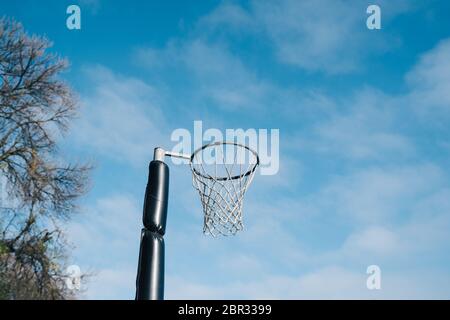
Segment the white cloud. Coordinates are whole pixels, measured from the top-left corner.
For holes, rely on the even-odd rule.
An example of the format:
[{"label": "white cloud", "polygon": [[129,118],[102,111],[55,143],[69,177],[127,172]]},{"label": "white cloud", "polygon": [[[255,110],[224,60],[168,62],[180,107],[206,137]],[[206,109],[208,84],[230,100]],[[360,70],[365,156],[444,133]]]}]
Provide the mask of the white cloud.
[{"label": "white cloud", "polygon": [[[299,145],[331,156],[355,160],[384,160],[384,166],[354,167],[324,182],[314,194],[292,196],[296,189],[281,196],[273,194],[272,188],[283,189],[300,179],[304,168],[291,158],[283,162],[280,176],[272,180],[256,177],[253,196],[245,205],[246,231],[234,242],[210,244],[201,234],[201,219],[199,214],[189,216],[189,222],[173,215],[173,223],[181,222],[182,232],[171,235],[172,262],[187,256],[186,268],[193,267],[188,271],[172,268],[168,275],[167,298],[418,298],[450,295],[439,279],[420,279],[420,272],[407,274],[386,272],[385,292],[377,293],[365,289],[366,269],[356,270],[333,266],[345,259],[357,264],[373,257],[392,262],[396,259],[419,259],[420,255],[444,248],[448,242],[449,214],[448,206],[449,192],[441,190],[446,181],[443,169],[433,164],[405,163],[417,155],[411,141],[395,129],[400,119],[394,109],[398,100],[369,89],[346,100],[345,105],[315,91],[305,93],[276,86],[269,81],[262,80],[223,44],[211,43],[202,38],[190,41],[172,41],[162,50],[144,48],[138,51],[137,57],[149,70],[173,66],[189,75],[189,83],[195,90],[191,102],[209,99],[223,110],[244,112],[245,108],[258,107],[258,115],[277,102],[281,109],[288,109],[286,105],[299,107],[289,113],[313,118],[316,125],[311,128],[310,143],[291,145],[289,152],[296,152]],[[338,2],[320,2],[327,7],[322,16],[313,13],[316,2],[285,2],[281,6],[255,3],[251,12],[229,3],[204,20],[205,24],[225,26],[228,15],[234,28],[242,25],[255,26],[248,18],[258,17],[273,41],[281,61],[309,70],[318,70],[335,73],[353,71],[360,63],[360,47],[345,44],[356,21],[354,16],[346,17]],[[133,163],[148,160],[156,141],[165,141],[163,136],[165,120],[160,111],[158,94],[153,87],[137,79],[115,75],[109,70],[96,67],[88,73],[93,90],[84,100],[85,112],[78,128],[77,140],[105,156]],[[125,292],[133,293],[141,210],[130,196],[117,196],[97,201],[86,221],[73,224],[70,232],[82,255],[89,256],[102,267],[89,292],[89,297],[125,297]],[[448,80],[435,63],[443,63],[448,47],[444,44],[424,57],[408,78],[415,95],[425,103],[427,95],[445,95],[440,84]],[[319,249],[313,254],[308,250],[318,243],[302,243],[301,224],[315,220],[339,221],[335,228],[343,227],[341,241],[332,252]],[[228,283],[213,286],[206,277],[200,282],[191,279],[204,277],[202,272],[225,272]],[[189,190],[179,202],[187,201],[179,207],[186,211],[200,210],[197,195]],[[203,267],[197,268],[193,257],[201,252],[211,254]],[[274,267],[297,271],[287,277]],[[327,22],[337,23],[342,18],[343,24],[331,30]],[[311,272],[299,272],[303,267],[314,268]],[[270,6],[270,11],[258,12],[264,6]],[[241,271],[247,276],[242,278],[235,276]],[[181,182],[174,187],[183,189]]]},{"label": "white cloud", "polygon": [[223,273],[239,275],[239,277],[253,277],[264,274],[266,271],[264,265],[256,255],[248,254],[242,252],[238,252],[235,254],[229,254],[225,256],[219,258],[218,264],[220,267],[217,271]]},{"label": "white cloud", "polygon": [[[184,85],[183,89],[177,88],[177,95],[182,95],[183,109],[189,109],[193,114],[204,105],[208,106],[208,110],[240,112],[244,122],[247,117],[262,119],[277,119],[281,118],[285,121],[300,120],[318,118],[318,114],[329,114],[336,107],[334,101],[318,90],[277,85],[272,79],[261,77],[257,71],[253,69],[223,41],[214,41],[197,35],[186,40],[174,39],[167,42],[166,46],[161,49],[149,47],[142,47],[135,50],[133,56],[136,64],[147,69],[149,75],[156,75],[159,80],[163,79],[164,86],[179,86],[179,82],[173,84],[167,74],[176,74],[179,81],[183,81]],[[212,116],[207,112],[203,112],[202,117]],[[299,112],[303,117],[298,119]]]},{"label": "white cloud", "polygon": [[128,195],[115,195],[105,198],[101,198],[92,206],[83,209],[84,213],[71,222],[67,229],[68,239],[74,246],[73,259],[72,264],[78,264],[83,272],[94,273],[88,280],[86,297],[96,299],[133,298],[139,249],[139,242],[141,226],[141,209],[136,200]]},{"label": "white cloud", "polygon": [[346,254],[353,254],[357,253],[358,255],[365,254],[373,257],[374,253],[377,256],[388,256],[394,253],[399,253],[399,240],[396,233],[391,231],[386,228],[375,226],[373,226],[349,236],[343,246]]},{"label": "white cloud", "polygon": [[[332,251],[319,257],[324,262],[345,262],[360,263],[364,261],[373,261],[378,264],[384,264],[392,266],[401,265],[407,262],[413,265],[422,262],[423,256],[426,255],[429,263],[437,256],[449,250],[450,238],[448,231],[450,227],[450,190],[443,188],[424,196],[415,197],[408,202],[402,220],[396,222],[391,219],[378,220],[376,224],[356,228],[354,232],[347,236],[346,240],[338,250]],[[436,184],[431,179],[430,184]]]},{"label": "white cloud", "polygon": [[415,146],[409,137],[399,132],[397,123],[399,118],[398,100],[372,89],[368,88],[346,99],[334,108],[328,108],[330,111],[320,121],[304,132],[303,136],[295,137],[296,144],[303,148],[327,155],[337,156],[344,159],[361,160],[391,160],[396,157],[400,161],[415,154]]},{"label": "white cloud", "polygon": [[119,252],[127,253],[130,247],[135,247],[136,241],[139,237],[141,217],[141,209],[138,201],[128,195],[114,195],[114,196],[98,199],[93,206],[87,207],[83,209],[83,214],[77,217],[77,219],[69,224],[69,230],[70,240],[74,242],[79,252],[96,257],[95,253],[108,251],[108,249],[113,248]]},{"label": "white cloud", "polygon": [[261,80],[242,63],[239,58],[231,54],[225,46],[218,44],[212,44],[200,39],[195,39],[190,41],[170,41],[162,51],[152,48],[140,48],[135,53],[136,60],[142,65],[148,68],[170,68],[177,66],[179,72],[185,70],[189,85],[194,87],[188,99],[195,101],[212,102],[214,106],[224,110],[236,110],[240,108],[254,108],[266,105],[264,99],[270,95],[272,89],[269,84]]},{"label": "white cloud", "polygon": [[228,28],[232,27],[234,32],[239,32],[247,33],[249,29],[253,29],[257,27],[257,23],[250,14],[249,12],[248,12],[240,6],[229,2],[223,2],[209,14],[201,18],[198,24],[198,28],[203,32],[213,31],[216,32],[223,30],[224,27]]},{"label": "white cloud", "polygon": [[335,117],[328,123],[321,124],[316,130],[319,140],[316,146],[318,152],[337,154],[345,158],[355,159],[359,160],[364,159],[380,159],[397,155],[411,154],[413,147],[408,139],[400,134],[393,133],[387,128],[383,128],[383,119],[380,119],[380,114],[373,109],[365,109],[361,108],[350,114]]},{"label": "white cloud", "polygon": [[315,299],[320,298],[325,299],[329,299],[341,297],[359,297],[364,290],[365,282],[365,275],[362,273],[358,275],[336,267],[330,267],[300,276],[266,275],[261,281],[250,281],[234,282],[227,284],[214,286],[191,282],[178,278],[169,278],[168,284],[167,299],[184,299],[188,297],[192,299],[234,299]]},{"label": "white cloud", "polygon": [[[357,198],[360,193],[371,201],[356,201],[357,206],[375,211],[376,219],[362,218],[370,223],[348,237],[341,247],[332,252],[309,252],[298,236],[285,225],[301,224],[313,219],[319,219],[317,215],[306,215],[302,212],[303,200],[274,199],[269,207],[254,201],[247,203],[246,230],[238,238],[214,241],[201,235],[200,226],[171,234],[168,250],[170,264],[167,276],[166,297],[170,299],[186,298],[197,299],[272,299],[303,299],[322,298],[326,299],[387,298],[419,298],[442,297],[449,294],[436,279],[420,279],[420,272],[404,275],[385,270],[384,286],[390,289],[379,292],[368,291],[365,287],[366,276],[363,262],[367,260],[384,263],[393,257],[412,261],[423,253],[445,248],[448,238],[450,198],[448,190],[439,190],[427,196],[420,196],[439,187],[441,181],[439,168],[424,166],[355,173],[351,178],[337,179],[331,185],[343,182],[340,191],[336,187],[331,191],[334,196],[319,194],[311,205],[324,216],[330,214],[328,205],[323,206],[322,201],[341,199],[343,204],[330,206],[340,208],[353,207],[352,199],[347,196],[347,191]],[[69,234],[77,245],[77,253],[88,257],[94,263],[103,267],[98,270],[98,275],[92,279],[86,297],[91,298],[132,298],[134,292],[135,268],[138,250],[138,231],[140,227],[140,209],[132,197],[121,195],[101,199],[88,211],[89,215],[71,226]],[[408,223],[397,226],[390,214],[396,215],[404,207],[410,214]],[[282,268],[299,271],[297,276],[278,274]],[[209,280],[214,272],[225,275],[223,281]],[[350,261],[353,269],[329,266],[338,263],[347,263]],[[173,266],[184,260],[184,268],[180,270]],[[199,256],[207,260],[199,265]],[[361,265],[361,270],[355,272],[354,267]],[[378,225],[372,226],[370,221],[378,221]],[[378,178],[379,183],[370,184]],[[315,271],[301,272],[306,269]]]},{"label": "white cloud", "polygon": [[450,39],[444,39],[437,46],[423,55],[415,67],[407,74],[406,79],[411,89],[411,93],[408,102],[419,111],[420,115],[431,115],[432,117],[439,118],[443,115],[448,116],[450,113],[450,90],[447,89],[450,87]]},{"label": "white cloud", "polygon": [[320,193],[319,197],[328,208],[334,208],[332,211],[343,217],[350,218],[354,224],[356,222],[365,223],[374,223],[386,221],[395,221],[401,214],[408,214],[407,210],[411,201],[416,201],[419,197],[424,196],[433,191],[441,185],[443,181],[442,172],[440,168],[433,165],[425,164],[426,165],[404,166],[396,167],[388,169],[374,168],[369,168],[344,176],[336,176]]},{"label": "white cloud", "polygon": [[152,87],[140,80],[116,75],[110,70],[100,66],[93,66],[85,70],[87,81],[90,85],[91,91],[84,95],[82,101],[81,117],[75,125],[71,133],[78,146],[88,147],[97,154],[121,161],[128,162],[135,165],[152,158],[152,151],[155,146],[162,144],[169,139],[162,135],[165,121],[160,109],[158,95]]},{"label": "white cloud", "polygon": [[261,281],[252,281],[234,282],[222,285],[209,285],[198,282],[191,282],[179,277],[168,278],[168,289],[166,295],[168,299],[291,299],[432,299],[437,297],[444,298],[450,296],[450,291],[446,283],[450,280],[447,274],[421,275],[413,274],[406,269],[404,273],[391,272],[382,268],[382,290],[367,290],[366,285],[367,274],[364,266],[359,270],[351,270],[337,266],[330,266],[308,273],[297,276],[288,276],[268,275]]},{"label": "white cloud", "polygon": [[[227,30],[236,34],[249,34],[266,35],[273,45],[279,61],[310,71],[320,71],[333,74],[338,73],[346,73],[360,69],[363,61],[369,55],[387,51],[399,42],[396,38],[385,32],[382,38],[376,37],[368,33],[366,27],[366,10],[368,3],[364,1],[326,0],[309,0],[305,1],[285,0],[274,2],[257,0],[251,2],[248,9],[226,2],[202,19],[199,25],[199,34],[211,32],[223,33]],[[400,13],[412,9],[413,3],[405,1],[379,1],[383,14],[383,25],[387,25],[390,20]]]},{"label": "white cloud", "polygon": [[403,227],[401,232],[405,234],[404,238],[408,241],[411,251],[424,252],[439,252],[439,250],[447,250],[450,243],[450,233],[447,231],[450,230],[450,189],[447,188],[440,189],[428,196],[418,201],[412,211],[412,216],[410,222]]},{"label": "white cloud", "polygon": [[261,21],[275,45],[279,59],[283,62],[309,70],[320,70],[332,73],[336,73],[352,71],[357,67],[359,57],[358,50],[362,42],[361,33],[357,31],[361,16],[358,11],[359,6],[347,5],[341,1],[319,1],[282,1],[275,3],[254,1],[255,16]]},{"label": "white cloud", "polygon": [[[219,251],[216,243],[203,241],[203,246],[197,245],[195,238],[187,237],[193,246],[208,256],[207,266],[200,265],[199,270],[201,276],[192,271],[185,270],[176,274],[168,274],[166,295],[168,299],[362,299],[428,299],[450,297],[450,292],[445,283],[449,278],[446,270],[431,270],[427,263],[421,266],[416,263],[422,260],[424,253],[431,261],[433,252],[448,250],[449,237],[447,231],[450,225],[448,190],[440,190],[425,197],[417,197],[417,201],[412,199],[407,207],[411,214],[407,215],[405,223],[396,223],[389,219],[380,220],[378,225],[363,226],[352,234],[335,251],[303,251],[304,244],[286,227],[286,223],[292,224],[305,223],[300,219],[288,218],[282,214],[287,210],[280,208],[275,211],[252,205],[251,212],[257,212],[258,216],[252,215],[252,223],[239,238],[238,248],[221,243]],[[382,291],[368,290],[366,286],[366,267],[372,263],[379,264],[382,270]],[[223,280],[219,281],[222,277],[210,279],[214,272],[224,275]],[[289,263],[293,266],[288,273],[281,272]],[[295,206],[291,203],[286,203],[289,213]],[[436,186],[432,178],[429,184]],[[424,213],[423,208],[429,209]]]},{"label": "white cloud", "polygon": [[106,268],[101,270],[88,280],[87,286],[89,290],[85,292],[82,297],[83,299],[106,300],[115,300],[119,299],[126,300],[134,300],[136,274],[137,270],[136,268],[125,268],[112,268],[110,269]]}]

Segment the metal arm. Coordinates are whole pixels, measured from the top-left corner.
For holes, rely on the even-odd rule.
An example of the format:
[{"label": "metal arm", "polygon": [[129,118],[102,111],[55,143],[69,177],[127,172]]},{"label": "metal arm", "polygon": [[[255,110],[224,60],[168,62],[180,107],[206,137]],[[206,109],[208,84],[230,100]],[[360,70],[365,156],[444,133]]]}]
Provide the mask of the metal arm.
[{"label": "metal arm", "polygon": [[167,156],[181,158],[190,160],[192,156],[188,155],[174,152],[169,151],[165,151],[164,149],[158,147],[154,149],[154,160],[164,161],[165,156]]}]

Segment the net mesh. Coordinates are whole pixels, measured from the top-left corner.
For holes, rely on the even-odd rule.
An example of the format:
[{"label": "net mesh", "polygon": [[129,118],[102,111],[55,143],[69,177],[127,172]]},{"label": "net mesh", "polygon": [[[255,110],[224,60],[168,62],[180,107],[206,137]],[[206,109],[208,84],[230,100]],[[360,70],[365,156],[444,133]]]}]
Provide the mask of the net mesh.
[{"label": "net mesh", "polygon": [[233,235],[243,229],[242,211],[245,192],[251,183],[253,179],[258,162],[258,158],[256,153],[245,146],[229,143],[218,143],[205,147],[199,152],[194,154],[191,160],[191,167],[193,174],[193,185],[198,191],[200,195],[204,216],[204,222],[203,233],[215,236],[222,235],[226,236]]}]

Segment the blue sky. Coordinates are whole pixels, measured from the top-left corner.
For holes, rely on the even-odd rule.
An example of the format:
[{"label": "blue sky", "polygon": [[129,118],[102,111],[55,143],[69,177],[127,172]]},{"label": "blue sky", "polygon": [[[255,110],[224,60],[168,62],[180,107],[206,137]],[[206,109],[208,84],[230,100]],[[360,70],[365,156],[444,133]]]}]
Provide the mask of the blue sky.
[{"label": "blue sky", "polygon": [[[95,273],[83,297],[98,299],[133,299],[143,196],[147,177],[147,166],[155,146],[171,147],[170,134],[176,128],[193,129],[193,120],[202,120],[204,128],[276,128],[280,130],[280,172],[274,176],[257,175],[246,197],[244,212],[245,231],[233,238],[210,239],[202,234],[202,214],[198,196],[192,186],[188,166],[171,166],[171,192],[166,243],[166,298],[275,298],[296,299],[319,298],[450,298],[450,186],[449,182],[450,130],[450,3],[446,1],[195,1],[13,1],[1,1],[0,14],[18,19],[29,33],[45,35],[55,43],[52,50],[69,59],[72,67],[63,75],[79,95],[80,115],[61,144],[64,156],[70,160],[95,162],[91,192],[82,200],[80,213],[66,226],[74,251],[70,262]],[[65,27],[67,5],[75,3],[82,8],[82,30],[70,31]],[[382,9],[382,30],[366,29],[366,7],[377,3]],[[366,289],[366,266],[378,264],[382,272],[382,290]]]}]

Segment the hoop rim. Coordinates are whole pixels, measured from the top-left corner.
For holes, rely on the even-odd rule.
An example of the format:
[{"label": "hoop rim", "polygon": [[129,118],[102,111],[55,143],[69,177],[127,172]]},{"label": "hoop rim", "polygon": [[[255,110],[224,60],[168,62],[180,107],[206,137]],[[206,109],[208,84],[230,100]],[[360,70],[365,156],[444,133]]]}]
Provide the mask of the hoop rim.
[{"label": "hoop rim", "polygon": [[[256,169],[260,163],[260,161],[258,153],[246,145],[235,142],[225,141],[217,141],[202,146],[194,151],[191,156],[190,161],[190,165],[192,170],[195,174],[204,178],[213,180],[222,181],[240,179],[245,177],[253,173]],[[193,167],[193,162],[195,155],[209,147],[217,146],[218,145],[232,145],[244,148],[251,152],[255,156],[257,161],[253,164],[252,168],[243,174],[230,177],[221,177],[217,178],[210,175],[205,175],[201,173]]]}]

